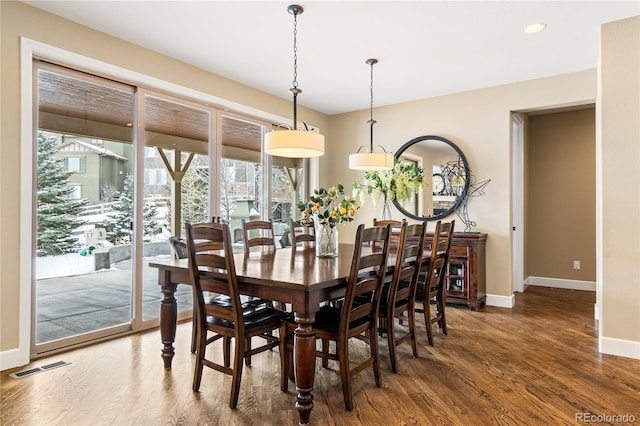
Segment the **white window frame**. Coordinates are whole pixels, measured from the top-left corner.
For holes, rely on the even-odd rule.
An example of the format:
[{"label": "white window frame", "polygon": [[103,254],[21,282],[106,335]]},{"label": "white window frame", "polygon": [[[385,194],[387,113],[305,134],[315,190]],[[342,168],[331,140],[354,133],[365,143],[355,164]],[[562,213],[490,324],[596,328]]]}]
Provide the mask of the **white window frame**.
[{"label": "white window frame", "polygon": [[[85,173],[86,169],[86,156],[66,156],[63,158],[64,168],[64,172],[81,173]],[[69,167],[73,162],[69,160],[78,160],[78,168],[73,170]]]}]

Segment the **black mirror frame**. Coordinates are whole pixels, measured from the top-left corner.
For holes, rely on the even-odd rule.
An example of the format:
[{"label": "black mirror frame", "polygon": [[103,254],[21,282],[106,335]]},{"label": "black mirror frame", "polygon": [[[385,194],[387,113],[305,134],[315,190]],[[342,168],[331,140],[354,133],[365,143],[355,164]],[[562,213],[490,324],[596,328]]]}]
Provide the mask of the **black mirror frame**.
[{"label": "black mirror frame", "polygon": [[407,211],[403,208],[397,200],[393,200],[394,206],[403,214],[411,219],[423,221],[434,221],[442,219],[450,215],[456,211],[467,197],[470,185],[471,177],[471,171],[466,158],[461,150],[454,143],[447,139],[439,136],[429,135],[414,138],[407,142],[398,149],[394,155],[394,157],[398,159],[408,148],[416,143],[426,140],[436,140],[445,143],[455,150],[465,167],[466,173],[467,173],[463,190],[459,197],[458,196],[453,206],[445,211],[430,217],[424,217],[418,216]]}]

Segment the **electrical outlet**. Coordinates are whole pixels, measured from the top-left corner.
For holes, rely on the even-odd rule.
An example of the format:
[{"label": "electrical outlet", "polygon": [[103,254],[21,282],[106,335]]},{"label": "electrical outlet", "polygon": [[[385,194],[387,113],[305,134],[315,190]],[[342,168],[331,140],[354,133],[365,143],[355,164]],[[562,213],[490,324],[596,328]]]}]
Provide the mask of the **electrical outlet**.
[{"label": "electrical outlet", "polygon": [[580,270],[581,268],[581,262],[578,260],[574,260],[573,263],[573,269],[576,270]]}]

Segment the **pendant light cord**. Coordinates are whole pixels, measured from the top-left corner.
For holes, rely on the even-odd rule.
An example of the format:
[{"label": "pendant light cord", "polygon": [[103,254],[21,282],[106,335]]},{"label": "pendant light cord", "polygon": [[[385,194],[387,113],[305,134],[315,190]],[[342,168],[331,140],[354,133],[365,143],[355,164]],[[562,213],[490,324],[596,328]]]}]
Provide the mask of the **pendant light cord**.
[{"label": "pendant light cord", "polygon": [[302,8],[298,7],[294,8],[290,6],[289,11],[294,17],[293,42],[293,76],[292,87],[290,91],[293,95],[293,130],[297,130],[297,95],[303,91],[298,88],[297,75],[297,15],[302,12]]},{"label": "pendant light cord", "polygon": [[292,87],[291,91],[295,90],[298,86],[297,77],[297,13],[294,13],[294,19],[293,42],[293,76]]},{"label": "pendant light cord", "polygon": [[374,153],[373,140],[373,125],[377,122],[373,118],[373,65],[378,62],[377,59],[372,58],[367,60],[366,63],[370,64],[370,118],[368,122],[370,125],[370,153]]}]

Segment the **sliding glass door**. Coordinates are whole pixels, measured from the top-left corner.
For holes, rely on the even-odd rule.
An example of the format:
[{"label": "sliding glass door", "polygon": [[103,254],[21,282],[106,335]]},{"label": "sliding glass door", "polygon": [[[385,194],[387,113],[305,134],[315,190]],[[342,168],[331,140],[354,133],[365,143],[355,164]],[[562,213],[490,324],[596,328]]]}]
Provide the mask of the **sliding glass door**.
[{"label": "sliding glass door", "polygon": [[134,120],[134,87],[38,62],[37,71],[37,133],[34,152],[36,190],[35,195],[35,269],[33,315],[32,352],[37,353],[130,329],[133,317],[132,305],[133,299],[133,206],[131,202],[134,158],[132,124]]},{"label": "sliding glass door", "polygon": [[[144,248],[142,273],[143,289],[142,302],[143,322],[157,320],[159,312],[159,288],[157,282],[158,270],[147,267],[150,259],[167,257],[167,248],[170,256],[180,257],[181,252],[170,248],[169,239],[173,237],[179,240],[184,237],[184,222],[189,221],[195,223],[211,220],[209,203],[210,193],[209,141],[214,127],[213,110],[169,96],[142,90],[140,95],[144,105],[143,124],[144,153],[143,214],[145,221],[143,241]],[[179,317],[187,317],[192,311],[192,292],[190,286],[179,286],[175,296],[177,300]],[[145,218],[155,218],[153,222]]]}]

